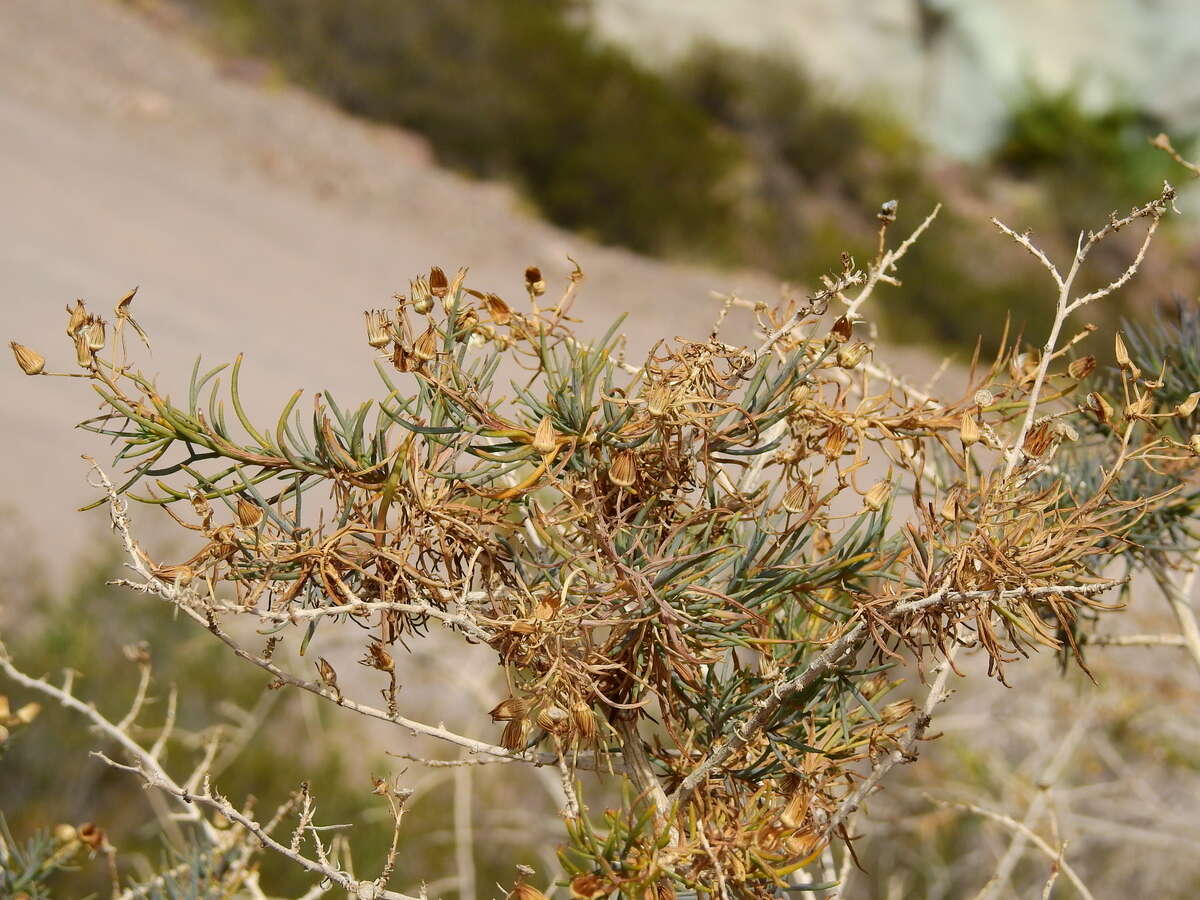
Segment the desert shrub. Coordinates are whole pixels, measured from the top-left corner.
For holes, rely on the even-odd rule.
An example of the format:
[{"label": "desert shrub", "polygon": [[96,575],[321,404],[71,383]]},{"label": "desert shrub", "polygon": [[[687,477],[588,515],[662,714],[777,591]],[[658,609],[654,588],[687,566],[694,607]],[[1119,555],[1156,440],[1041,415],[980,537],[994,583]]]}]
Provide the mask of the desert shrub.
[{"label": "desert shrub", "polygon": [[[1009,253],[1029,255],[1042,269],[1052,321],[1039,347],[1004,342],[993,364],[973,366],[961,395],[930,397],[886,372],[864,327],[866,303],[892,283],[934,216],[898,241],[892,203],[878,210],[877,248],[862,268],[846,253],[814,294],[769,305],[727,298],[711,336],[660,343],[634,366],[615,327],[599,338],[576,335],[567,316],[583,275],[577,270],[554,302],[537,268],[525,270],[526,303],[515,304],[435,267],[391,307],[364,314],[381,386],[379,396],[345,408],[325,393],[303,414],[296,393],[273,423],[255,422],[239,401],[239,365],[200,366],[175,403],[126,356],[134,294],[121,298],[110,322],[78,302],[67,310],[75,363],[104,406],[84,427],[116,443],[117,481],[96,464],[94,478],[134,574],[123,583],[250,671],[270,676],[268,688],[320,699],[332,715],[384,722],[412,765],[482,771],[503,782],[526,767],[553,767],[563,819],[556,862],[531,873],[521,853],[511,895],[531,900],[560,885],[577,897],[704,895],[771,898],[784,890],[832,891],[853,867],[852,825],[891,768],[916,758],[960,661],[978,658],[998,680],[1040,648],[1087,670],[1086,646],[1131,566],[1152,574],[1180,625],[1179,641],[1200,665],[1195,619],[1172,569],[1192,552],[1199,437],[1186,429],[1200,396],[1141,368],[1150,351],[1113,339],[1114,383],[1096,383],[1097,359],[1072,354],[1090,329],[1072,321],[1125,286],[1176,196],[1168,185],[1160,196],[1088,234],[1069,269],[1057,268],[1027,236],[1001,225]],[[334,838],[307,782],[275,807],[249,809],[231,792],[235,779],[176,775],[139,738],[137,713],[116,722],[45,679],[26,675],[4,651],[0,668],[17,687],[87,718],[114,754],[116,774],[145,784],[189,835],[187,860],[231,883],[257,883],[264,846],[312,878],[362,897],[409,898],[420,876],[404,852],[414,774],[371,773],[369,752],[352,759],[372,784],[391,844],[381,860],[350,856],[350,835]],[[436,628],[457,640],[459,667],[483,653],[503,675],[493,706],[457,728],[415,717],[405,686],[421,667],[405,659]],[[163,507],[192,544],[173,561],[152,558],[137,542],[126,511],[130,501]],[[1075,283],[1091,252],[1125,230],[1143,235],[1125,275],[1091,292]],[[762,336],[749,348],[721,341],[722,321],[751,314]],[[436,716],[466,690],[454,680],[430,686]],[[42,355],[14,342],[16,361],[28,375],[49,375]],[[898,692],[905,665],[918,666],[928,686],[914,698]],[[368,681],[351,678],[335,649],[357,646]],[[1078,880],[1059,846],[1040,842],[1067,879]],[[411,738],[431,738],[455,757],[421,755]]]},{"label": "desert shrub", "polygon": [[550,221],[644,251],[699,251],[718,249],[729,230],[720,191],[737,160],[737,148],[721,136],[699,111],[617,47],[602,42],[570,14],[574,4],[566,0],[522,0],[501,4],[480,4],[464,0],[430,3],[413,0],[283,0],[266,4],[247,0],[192,0],[195,6],[221,9],[237,43],[277,59],[290,74],[357,114],[411,128],[428,137],[442,162],[474,174],[515,178]]}]

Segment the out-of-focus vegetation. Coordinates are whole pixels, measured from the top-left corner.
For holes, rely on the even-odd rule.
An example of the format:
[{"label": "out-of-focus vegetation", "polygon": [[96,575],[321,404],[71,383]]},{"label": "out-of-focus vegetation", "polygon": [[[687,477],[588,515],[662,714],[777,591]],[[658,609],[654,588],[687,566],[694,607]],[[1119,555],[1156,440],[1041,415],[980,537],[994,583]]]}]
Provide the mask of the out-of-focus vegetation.
[{"label": "out-of-focus vegetation", "polygon": [[[268,679],[257,667],[230,661],[224,648],[205,632],[185,629],[164,603],[107,584],[123,572],[116,548],[109,540],[95,543],[108,551],[80,562],[66,590],[53,591],[37,565],[16,549],[17,530],[8,522],[0,523],[3,630],[14,661],[33,674],[47,673],[60,685],[65,668],[76,671],[75,694],[96,703],[100,712],[116,722],[127,712],[139,680],[139,666],[129,657],[149,652],[154,673],[137,738],[151,745],[167,712],[170,687],[177,686],[176,729],[162,759],[169,770],[186,773],[201,756],[204,741],[220,728],[224,738],[212,772],[214,785],[240,807],[250,797],[259,813],[275,809],[307,779],[319,793],[320,821],[355,825],[355,865],[370,871],[384,856],[392,833],[388,822],[379,820],[378,804],[361,772],[394,773],[406,764],[383,754],[389,744],[356,738],[355,723],[295,692],[264,691]],[[181,859],[201,859],[182,830],[163,830],[155,816],[165,810],[159,796],[144,789],[136,776],[112,768],[89,755],[94,748],[114,752],[104,737],[91,734],[79,714],[42,701],[39,716],[0,742],[0,813],[9,830],[8,848],[45,845],[51,857],[58,846],[47,824],[96,825],[113,845],[123,887],[176,866]],[[450,778],[424,781],[405,817],[405,853],[398,865],[399,874],[454,873],[453,836],[443,825],[453,788]],[[105,857],[82,853],[44,880],[55,897],[109,896],[111,881]],[[510,829],[477,843],[474,859],[482,885],[511,878],[510,856],[539,840]],[[273,896],[301,896],[315,879],[272,853],[261,859],[262,885]],[[516,776],[504,791],[489,798],[504,809],[538,793],[528,778]],[[44,700],[6,681],[0,688],[14,709],[28,701]],[[269,712],[270,728],[258,728]]]},{"label": "out-of-focus vegetation", "polygon": [[[1015,102],[1007,131],[990,157],[973,164],[947,162],[884,105],[847,100],[812,82],[795,59],[703,44],[676,65],[654,71],[595,35],[587,24],[587,3],[579,0],[517,0],[499,5],[450,0],[433,4],[409,0],[182,0],[199,13],[226,47],[275,59],[286,73],[355,113],[425,134],[444,163],[475,175],[512,178],[550,221],[640,251],[758,267],[795,282],[812,283],[843,249],[865,258],[875,250],[876,211],[883,200],[899,199],[902,223],[917,223],[937,201],[947,205],[936,228],[954,239],[954,251],[916,249],[909,260],[907,280],[882,311],[893,338],[964,347],[982,333],[993,347],[1009,314],[1016,329],[1043,331],[1048,305],[1033,265],[995,249],[990,214],[1031,227],[1047,248],[1069,258],[1079,230],[1157,190],[1163,179],[1187,177],[1146,143],[1164,124],[1134,107],[1089,112],[1075,92],[1045,93],[1033,86]],[[1186,279],[1167,285],[1150,278],[1130,295],[1132,309],[1196,287]],[[1128,251],[1117,241],[1096,267],[1097,284],[1110,279]]]}]

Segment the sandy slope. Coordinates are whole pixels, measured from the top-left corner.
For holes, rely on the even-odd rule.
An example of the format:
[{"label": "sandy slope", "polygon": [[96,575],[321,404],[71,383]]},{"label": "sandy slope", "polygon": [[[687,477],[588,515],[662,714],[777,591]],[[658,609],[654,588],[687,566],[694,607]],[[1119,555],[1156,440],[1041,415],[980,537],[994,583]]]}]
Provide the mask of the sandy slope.
[{"label": "sandy slope", "polygon": [[[538,222],[505,187],[469,181],[435,168],[419,138],[350,119],[298,90],[236,77],[168,23],[157,24],[109,0],[6,0],[0,7],[0,192],[5,212],[0,229],[0,295],[4,335],[41,349],[61,371],[74,365],[63,333],[64,305],[78,295],[106,312],[126,289],[140,284],[135,310],[156,341],[153,366],[179,394],[197,351],[218,362],[246,350],[245,380],[263,418],[295,387],[329,387],[344,396],[375,383],[361,331],[361,309],[385,303],[413,274],[431,264],[471,266],[475,283],[517,299],[523,266],[537,262],[555,283],[568,272],[567,253],[579,260],[590,278],[576,309],[598,325],[627,310],[635,344],[653,335],[705,334],[713,310],[708,291],[739,289],[769,300],[777,290],[770,280],[663,264],[595,244]],[[78,455],[84,448],[103,457],[104,445],[69,428],[91,409],[81,383],[25,379],[8,363],[0,366],[0,419],[4,424],[0,501],[17,505],[34,528],[36,546],[72,554],[78,549],[86,519],[70,510],[90,494]]]}]

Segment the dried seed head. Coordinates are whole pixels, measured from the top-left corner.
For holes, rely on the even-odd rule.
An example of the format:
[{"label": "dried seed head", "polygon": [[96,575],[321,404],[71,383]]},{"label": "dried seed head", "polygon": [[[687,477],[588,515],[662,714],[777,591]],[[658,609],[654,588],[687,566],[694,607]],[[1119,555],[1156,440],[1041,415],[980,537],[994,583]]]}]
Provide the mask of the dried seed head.
[{"label": "dried seed head", "polygon": [[452,298],[456,298],[461,290],[467,274],[468,269],[464,267],[460,267],[457,271],[455,277],[449,282],[448,296]]},{"label": "dried seed head", "polygon": [[1085,378],[1095,370],[1097,363],[1096,359],[1093,355],[1088,355],[1072,361],[1068,366],[1068,373],[1070,377],[1077,380],[1081,380]]},{"label": "dried seed head", "polygon": [[806,383],[801,383],[792,390],[789,396],[789,401],[796,406],[801,406],[805,405],[812,395],[812,387]]},{"label": "dried seed head", "polygon": [[981,437],[981,433],[979,425],[973,415],[968,412],[964,412],[961,417],[960,424],[960,436],[963,446],[968,447],[980,441]]},{"label": "dried seed head", "polygon": [[779,819],[781,824],[790,829],[800,828],[805,822],[810,804],[810,795],[802,791],[796,791],[789,800],[780,813]]},{"label": "dried seed head", "polygon": [[1134,367],[1121,334],[1119,332],[1114,335],[1115,357],[1118,365],[1123,369],[1133,370],[1136,374],[1136,367]]},{"label": "dried seed head", "polygon": [[1194,434],[1190,437],[1188,446],[1192,453],[1200,457],[1200,434]]},{"label": "dried seed head", "polygon": [[874,511],[878,511],[882,509],[891,495],[892,487],[890,482],[885,480],[877,483],[864,495],[864,502],[867,507]]},{"label": "dried seed head", "polygon": [[432,309],[433,300],[429,283],[424,277],[420,277],[410,282],[410,292],[413,308],[418,314],[426,314]]},{"label": "dried seed head", "polygon": [[1114,410],[1110,403],[1098,392],[1092,392],[1087,395],[1085,403],[1087,408],[1093,413],[1102,424],[1110,424]]},{"label": "dried seed head", "polygon": [[431,325],[417,340],[414,345],[412,353],[418,360],[427,361],[434,359],[437,355],[437,344],[438,336],[436,331]]},{"label": "dried seed head", "polygon": [[848,440],[848,434],[847,429],[839,425],[834,425],[830,430],[825,442],[824,454],[826,458],[832,460],[841,456]]},{"label": "dried seed head", "polygon": [[36,351],[14,341],[10,341],[10,347],[19,366],[26,375],[40,375],[44,370],[45,358]]},{"label": "dried seed head", "polygon": [[674,393],[671,387],[663,382],[656,382],[645,388],[644,397],[649,415],[656,418],[663,417],[673,404]]},{"label": "dried seed head", "polygon": [[632,486],[636,480],[637,466],[634,451],[626,449],[617,452],[613,457],[609,472],[609,479],[615,485],[625,488]]},{"label": "dried seed head", "polygon": [[853,369],[857,367],[867,355],[871,349],[866,343],[860,342],[852,345],[843,347],[839,349],[836,355],[837,364],[842,368],[849,369]]},{"label": "dried seed head", "polygon": [[370,346],[377,349],[384,347],[392,341],[391,317],[389,311],[381,309],[364,311],[367,334],[367,341]]},{"label": "dried seed head", "polygon": [[194,580],[196,573],[192,568],[185,564],[167,565],[155,566],[152,570],[155,577],[161,580],[182,586],[187,586]]},{"label": "dried seed head", "polygon": [[500,744],[506,749],[512,751],[523,750],[529,739],[532,727],[528,719],[514,719],[508,722],[502,732]]},{"label": "dried seed head", "polygon": [[946,520],[952,522],[958,521],[961,512],[960,501],[960,492],[958,488],[954,488],[948,493],[940,511],[941,516]]},{"label": "dried seed head", "polygon": [[492,709],[489,714],[493,722],[527,718],[530,710],[530,705],[524,698],[508,697],[503,700]]},{"label": "dried seed head", "polygon": [[91,315],[81,332],[86,338],[89,349],[94,353],[100,350],[105,346],[106,332],[106,325],[103,319],[95,315]]},{"label": "dried seed head", "polygon": [[338,688],[336,671],[332,666],[324,657],[318,657],[316,664],[320,678],[326,684],[334,689]]},{"label": "dried seed head", "polygon": [[115,310],[118,316],[126,315],[129,307],[139,288],[135,287],[122,296],[116,305]]},{"label": "dried seed head", "polygon": [[595,714],[586,703],[579,701],[571,705],[570,716],[576,733],[583,742],[592,742],[598,737],[598,729]]},{"label": "dried seed head", "polygon": [[1037,458],[1041,456],[1049,449],[1055,437],[1054,430],[1049,422],[1043,422],[1030,430],[1023,441],[1022,449],[1026,456],[1033,458]]},{"label": "dried seed head", "polygon": [[557,706],[549,705],[539,710],[535,717],[536,724],[541,728],[553,734],[561,734],[569,729],[571,718],[567,712]]},{"label": "dried seed head", "polygon": [[1054,428],[1054,434],[1057,438],[1073,442],[1079,440],[1079,435],[1076,429],[1068,423],[1064,421],[1056,421]]},{"label": "dried seed head", "polygon": [[984,408],[989,407],[995,403],[995,397],[993,393],[986,389],[979,389],[974,395],[973,400],[979,407]]},{"label": "dried seed head", "polygon": [[484,302],[488,312],[494,322],[501,326],[507,325],[511,320],[511,310],[506,302],[496,294],[489,293],[484,296]]},{"label": "dried seed head", "polygon": [[246,528],[255,528],[264,519],[264,510],[244,497],[239,496],[236,508],[236,512],[239,524]]},{"label": "dried seed head", "polygon": [[675,887],[669,878],[664,877],[654,884],[655,896],[656,900],[676,900],[677,894]]},{"label": "dried seed head", "polygon": [[368,645],[367,650],[360,664],[388,673],[394,672],[394,661],[391,655],[379,641],[374,641]]},{"label": "dried seed head", "polygon": [[431,295],[435,298],[440,299],[447,297],[449,293],[449,283],[443,269],[439,267],[435,266],[431,268],[428,280]]},{"label": "dried seed head", "polygon": [[532,297],[540,296],[546,292],[546,284],[539,268],[535,266],[527,267],[524,274],[526,288]]},{"label": "dried seed head", "polygon": [[1188,417],[1195,411],[1200,400],[1200,391],[1196,391],[1191,393],[1187,398],[1176,406],[1175,412],[1177,416],[1184,417]]},{"label": "dried seed head", "polygon": [[473,334],[475,329],[479,322],[478,314],[472,309],[468,309],[459,314],[455,322],[455,334],[457,340],[462,341],[467,339]]},{"label": "dried seed head", "polygon": [[782,500],[782,505],[785,510],[791,513],[801,513],[808,509],[810,503],[811,489],[806,480],[798,480],[785,491]]},{"label": "dried seed head", "polygon": [[85,304],[82,299],[77,299],[75,305],[65,307],[69,315],[66,334],[73,339],[86,322],[88,317]]},{"label": "dried seed head", "polygon": [[537,452],[543,455],[547,455],[553,452],[557,445],[557,435],[553,426],[552,418],[547,415],[540,422],[531,440],[531,446]]}]

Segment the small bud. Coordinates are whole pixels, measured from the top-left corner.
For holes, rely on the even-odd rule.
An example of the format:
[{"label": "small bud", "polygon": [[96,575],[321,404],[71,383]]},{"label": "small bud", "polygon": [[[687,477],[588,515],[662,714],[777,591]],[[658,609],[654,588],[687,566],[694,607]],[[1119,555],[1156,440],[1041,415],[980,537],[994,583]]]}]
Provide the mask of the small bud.
[{"label": "small bud", "polygon": [[551,417],[546,415],[538,425],[531,441],[531,445],[535,451],[543,455],[551,454],[557,447],[556,435]]},{"label": "small bud", "polygon": [[1072,361],[1068,366],[1068,373],[1071,378],[1078,380],[1082,380],[1092,373],[1095,369],[1097,364],[1096,358],[1092,355],[1088,355]]},{"label": "small bud", "polygon": [[435,266],[431,268],[428,280],[431,295],[435,298],[440,299],[447,297],[449,293],[449,284],[446,276],[444,270],[439,267]]},{"label": "small bud", "polygon": [[526,287],[531,296],[535,297],[544,294],[546,290],[546,284],[539,268],[535,266],[531,266],[526,269],[524,274]]},{"label": "small bud", "polygon": [[974,416],[968,412],[964,412],[961,417],[960,424],[960,438],[964,447],[968,447],[980,441],[981,437],[981,432],[980,427]]},{"label": "small bud", "polygon": [[431,326],[415,342],[412,354],[419,360],[426,361],[434,359],[437,354],[437,344],[438,336],[436,330]]},{"label": "small bud", "polygon": [[1116,333],[1114,342],[1115,346],[1115,357],[1119,367],[1130,372],[1131,376],[1136,378],[1140,377],[1140,369],[1133,363],[1120,333]]},{"label": "small bud", "polygon": [[392,340],[390,313],[386,310],[377,309],[364,312],[367,334],[367,341],[370,346],[377,349],[384,347]]},{"label": "small bud", "polygon": [[613,457],[609,472],[609,479],[615,485],[625,488],[632,486],[636,479],[636,457],[633,451],[626,449],[617,452]]},{"label": "small bud", "polygon": [[880,481],[871,488],[864,497],[864,502],[867,507],[874,511],[881,510],[889,498],[892,490],[890,482],[886,481]]},{"label": "small bud", "polygon": [[26,375],[39,375],[44,371],[45,361],[44,357],[34,350],[14,341],[10,341],[10,345],[19,366]]},{"label": "small bud", "polygon": [[413,308],[418,314],[426,314],[432,309],[433,300],[429,283],[424,277],[419,277],[415,280],[410,282],[410,292]]},{"label": "small bud", "polygon": [[82,326],[84,325],[88,318],[84,301],[78,298],[74,307],[70,306],[65,307],[69,317],[67,328],[67,336],[74,338]]},{"label": "small bud", "polygon": [[67,844],[73,841],[77,838],[77,831],[75,827],[69,824],[64,823],[55,826],[53,830],[53,837],[61,844]]},{"label": "small bud", "polygon": [[1193,392],[1183,401],[1176,406],[1175,414],[1180,417],[1188,417],[1195,411],[1200,400],[1200,391]]}]

